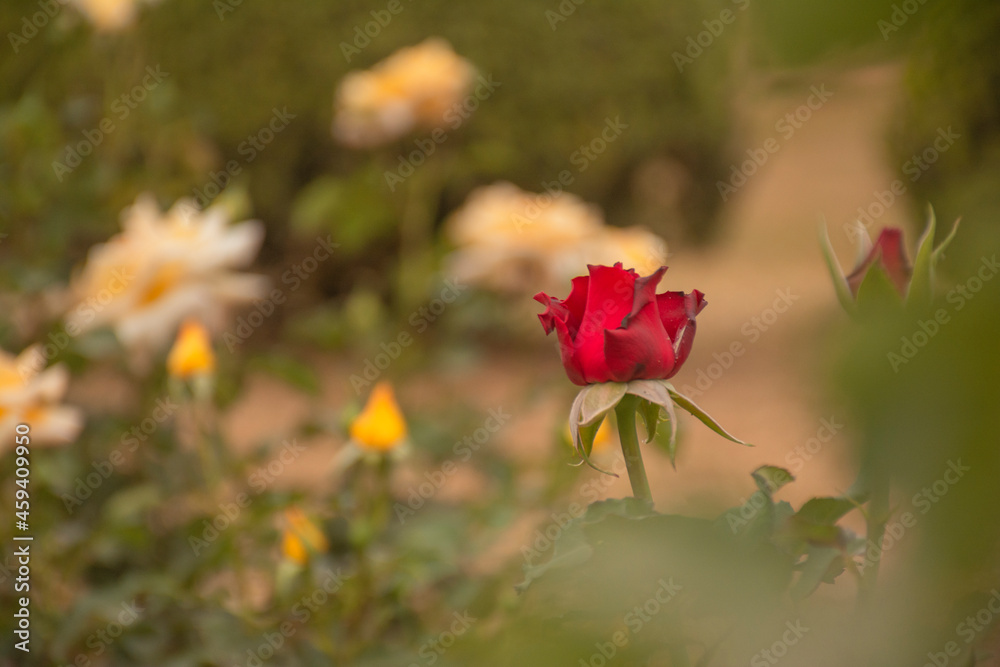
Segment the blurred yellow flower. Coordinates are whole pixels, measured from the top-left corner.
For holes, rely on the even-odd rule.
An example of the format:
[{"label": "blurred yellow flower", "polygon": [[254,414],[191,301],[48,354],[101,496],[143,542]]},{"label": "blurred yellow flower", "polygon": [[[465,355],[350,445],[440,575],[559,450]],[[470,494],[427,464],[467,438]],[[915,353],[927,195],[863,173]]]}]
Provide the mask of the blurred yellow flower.
[{"label": "blurred yellow flower", "polygon": [[182,326],[167,359],[167,367],[170,375],[179,379],[186,379],[197,376],[211,375],[215,371],[216,361],[210,337],[207,330],[196,320],[188,320]]},{"label": "blurred yellow flower", "polygon": [[130,25],[134,22],[137,12],[137,0],[72,0],[79,10],[94,26],[98,31],[114,31],[122,29]]},{"label": "blurred yellow flower", "polygon": [[350,439],[363,449],[381,452],[389,451],[402,444],[407,434],[406,423],[397,403],[391,385],[386,382],[379,382],[373,388],[370,396],[362,412],[355,418],[350,427]]},{"label": "blurred yellow flower", "polygon": [[610,265],[621,261],[625,267],[634,268],[641,275],[650,274],[667,263],[667,245],[665,241],[648,230],[637,227],[623,228],[607,227],[592,241],[593,245],[592,253],[588,253],[588,263]]},{"label": "blurred yellow flower", "polygon": [[225,306],[249,301],[262,295],[267,283],[263,276],[235,272],[230,269],[248,265],[255,256],[263,237],[263,225],[258,221],[246,221],[230,226],[227,210],[219,204],[200,212],[190,200],[179,200],[166,214],[162,213],[152,196],[144,193],[122,215],[123,232],[90,249],[85,266],[71,286],[75,305],[66,316],[67,330],[72,336],[106,324],[112,325],[120,341],[131,350],[151,350],[166,347],[181,321],[195,317],[213,330],[220,330],[225,322]]},{"label": "blurred yellow flower", "polygon": [[[30,426],[32,443],[43,444],[65,444],[75,439],[83,425],[83,415],[80,409],[59,404],[68,386],[69,374],[64,366],[58,365],[45,369],[46,360],[40,344],[25,349],[17,358],[0,349],[0,433],[12,434],[17,424],[25,423]],[[3,447],[7,447],[14,440],[12,436],[4,441]]]},{"label": "blurred yellow flower", "polygon": [[298,508],[290,508],[285,510],[284,515],[285,527],[283,531],[281,548],[283,556],[287,559],[300,565],[305,565],[308,561],[311,553],[325,553],[329,547],[328,541],[319,527]]},{"label": "blurred yellow flower", "polygon": [[600,210],[570,193],[562,192],[538,194],[526,192],[506,181],[473,190],[463,206],[452,215],[446,226],[448,236],[457,249],[448,259],[448,271],[458,279],[502,292],[535,291],[561,285],[575,276],[587,273],[587,264],[611,265],[620,261],[630,268],[651,272],[650,265],[658,261],[653,268],[658,268],[666,257],[666,243],[653,234],[640,228],[619,229],[605,226]]},{"label": "blurred yellow flower", "polygon": [[418,45],[401,49],[369,70],[351,72],[343,79],[336,93],[333,135],[344,144],[356,148],[371,147],[392,141],[419,127],[431,129],[444,125],[449,111],[459,104],[467,93],[475,76],[475,69],[467,60],[455,54],[448,42],[439,38],[430,38]]},{"label": "blurred yellow flower", "polygon": [[[599,454],[607,449],[612,440],[611,420],[606,417],[596,433],[592,448],[592,453]],[[572,446],[572,438],[568,423],[564,427],[565,440]]]}]

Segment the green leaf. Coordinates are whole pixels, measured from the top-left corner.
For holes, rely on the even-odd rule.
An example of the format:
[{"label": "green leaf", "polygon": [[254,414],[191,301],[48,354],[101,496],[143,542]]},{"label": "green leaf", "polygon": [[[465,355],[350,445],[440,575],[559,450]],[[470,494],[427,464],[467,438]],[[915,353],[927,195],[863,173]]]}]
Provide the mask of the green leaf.
[{"label": "green leaf", "polygon": [[830,241],[825,220],[821,220],[819,240],[824,259],[832,280],[837,298],[843,308],[849,313],[853,313],[855,309],[855,303],[845,276],[837,260]]},{"label": "green leaf", "polygon": [[933,287],[933,248],[936,225],[936,218],[933,208],[929,206],[928,217],[928,222],[923,234],[918,242],[913,268],[913,273],[907,296],[907,302],[921,306],[929,304],[931,300]]},{"label": "green leaf", "polygon": [[751,474],[758,487],[768,498],[772,498],[774,493],[787,484],[795,479],[793,475],[787,470],[778,466],[766,465],[762,465],[753,471]]},{"label": "green leaf", "polygon": [[669,391],[674,403],[697,418],[718,434],[729,440],[741,445],[748,446],[754,446],[737,438],[729,433],[710,416],[699,407],[689,398],[681,394],[671,387]]}]

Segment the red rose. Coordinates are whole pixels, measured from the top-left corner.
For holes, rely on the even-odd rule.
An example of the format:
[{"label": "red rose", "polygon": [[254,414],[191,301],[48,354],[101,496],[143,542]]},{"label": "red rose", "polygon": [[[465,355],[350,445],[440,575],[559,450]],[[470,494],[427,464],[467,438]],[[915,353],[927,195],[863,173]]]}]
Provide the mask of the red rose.
[{"label": "red rose", "polygon": [[912,271],[903,243],[903,233],[901,229],[888,227],[882,230],[876,242],[867,256],[846,279],[852,294],[857,298],[858,291],[871,266],[877,262],[891,281],[901,297],[905,297],[911,279]]},{"label": "red rose", "polygon": [[569,298],[562,300],[540,293],[533,298],[548,307],[539,317],[547,334],[555,329],[559,338],[562,361],[571,381],[579,385],[606,382],[626,382],[637,379],[668,379],[678,371],[690,352],[696,328],[695,318],[706,304],[702,293],[667,292],[656,295],[656,288],[667,267],[662,267],[648,277],[641,277],[632,269],[625,270],[619,262],[613,266],[589,266],[589,276],[574,277]]}]

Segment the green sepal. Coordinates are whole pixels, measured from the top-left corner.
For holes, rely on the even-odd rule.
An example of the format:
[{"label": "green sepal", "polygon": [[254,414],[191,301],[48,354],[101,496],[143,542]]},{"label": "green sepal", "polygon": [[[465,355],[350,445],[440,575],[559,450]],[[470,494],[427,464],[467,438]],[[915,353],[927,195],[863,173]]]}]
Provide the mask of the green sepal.
[{"label": "green sepal", "polygon": [[918,243],[913,266],[913,271],[907,296],[907,302],[918,307],[930,304],[932,295],[934,270],[933,265],[933,257],[934,253],[933,246],[936,228],[936,217],[932,206],[928,208],[928,222]]},{"label": "green sepal", "polygon": [[826,265],[831,277],[838,300],[847,313],[855,313],[856,305],[845,276],[837,260],[829,237],[825,220],[821,220],[819,237],[820,245]]},{"label": "green sepal", "polygon": [[678,392],[671,386],[668,391],[675,404],[689,413],[701,421],[712,430],[723,437],[738,444],[751,447],[754,446],[737,438],[724,429],[724,428],[689,398]]}]

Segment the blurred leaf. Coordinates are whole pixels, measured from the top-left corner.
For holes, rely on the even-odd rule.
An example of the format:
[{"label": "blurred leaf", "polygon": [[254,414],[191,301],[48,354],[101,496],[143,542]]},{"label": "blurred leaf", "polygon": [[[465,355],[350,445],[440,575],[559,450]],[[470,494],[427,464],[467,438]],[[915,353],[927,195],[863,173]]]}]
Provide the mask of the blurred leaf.
[{"label": "blurred leaf", "polygon": [[857,509],[857,504],[851,499],[836,497],[820,497],[809,499],[796,513],[796,519],[813,524],[833,524],[853,509]]},{"label": "blurred leaf", "polygon": [[346,254],[357,253],[385,234],[395,226],[396,214],[391,201],[386,195],[384,186],[377,171],[360,169],[348,177],[320,176],[302,190],[295,199],[290,216],[291,227],[303,236],[330,230]]},{"label": "blurred leaf", "polygon": [[248,363],[249,369],[264,371],[286,382],[292,386],[313,395],[318,395],[320,388],[319,382],[316,376],[315,368],[286,354],[278,353],[270,353],[265,355],[255,357]]},{"label": "blurred leaf", "polygon": [[562,526],[553,548],[553,554],[549,561],[538,565],[525,565],[525,579],[515,587],[520,592],[524,592],[533,582],[553,569],[572,568],[586,562],[590,557],[593,551],[592,545],[588,542],[582,530],[584,526],[599,523],[611,516],[618,516],[633,519],[640,519],[651,516],[651,506],[646,502],[633,498],[611,499],[592,503],[581,517],[572,519]]},{"label": "blurred leaf", "polygon": [[754,470],[751,474],[758,487],[768,498],[772,498],[774,493],[781,488],[795,479],[793,475],[787,470],[777,466],[767,465],[763,465]]},{"label": "blurred leaf", "polygon": [[844,553],[838,549],[826,547],[810,547],[807,551],[806,561],[800,566],[800,573],[798,578],[792,586],[791,593],[796,599],[804,599],[813,593],[821,583],[832,583],[836,576],[844,571]]}]

